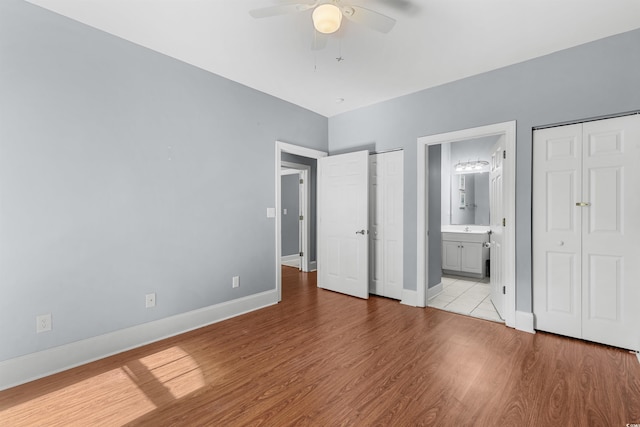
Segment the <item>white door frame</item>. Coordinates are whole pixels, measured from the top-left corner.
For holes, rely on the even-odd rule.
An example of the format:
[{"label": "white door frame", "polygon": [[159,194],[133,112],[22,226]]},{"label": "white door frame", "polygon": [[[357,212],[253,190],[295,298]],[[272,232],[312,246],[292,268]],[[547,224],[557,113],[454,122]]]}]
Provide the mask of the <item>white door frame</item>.
[{"label": "white door frame", "polygon": [[515,160],[516,138],[516,121],[495,124],[417,138],[417,145],[417,298],[416,305],[420,307],[427,307],[428,267],[428,177],[427,169],[428,159],[428,146],[490,136],[505,136],[505,144],[507,155],[504,161],[504,181],[503,194],[505,205],[504,215],[506,222],[504,238],[504,275],[506,288],[505,305],[505,325],[516,328],[515,261],[515,180],[516,164]]},{"label": "white door frame", "polygon": [[[287,143],[280,141],[275,141],[275,206],[276,212],[280,212],[282,208],[281,203],[281,177],[280,173],[282,166],[281,156],[283,152],[309,158],[317,159],[328,156],[328,153]],[[275,224],[275,264],[276,288],[278,295],[278,301],[282,301],[282,286],[281,263],[282,252],[281,241],[281,216],[277,213]]]},{"label": "white door frame", "polygon": [[281,171],[281,175],[290,174],[297,174],[304,184],[299,186],[299,208],[296,215],[301,215],[303,219],[299,221],[299,238],[300,244],[299,251],[303,254],[300,258],[300,269],[304,272],[309,272],[310,268],[309,264],[310,236],[309,211],[310,201],[309,197],[310,191],[309,182],[310,166],[291,162],[282,161],[281,164],[284,168]]}]

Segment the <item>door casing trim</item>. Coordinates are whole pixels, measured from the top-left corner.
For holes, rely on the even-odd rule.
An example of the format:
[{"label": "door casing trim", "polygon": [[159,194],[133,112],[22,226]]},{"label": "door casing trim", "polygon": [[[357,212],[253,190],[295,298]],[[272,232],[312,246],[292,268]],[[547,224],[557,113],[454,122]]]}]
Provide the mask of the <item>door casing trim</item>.
[{"label": "door casing trim", "polygon": [[281,141],[275,141],[275,209],[276,213],[275,224],[275,256],[274,263],[275,267],[276,287],[278,298],[278,302],[282,300],[282,285],[281,262],[282,251],[281,242],[281,217],[279,213],[282,209],[281,202],[281,176],[280,172],[282,167],[282,163],[281,156],[283,152],[304,157],[316,159],[328,156],[327,152],[317,150],[295,145]]}]

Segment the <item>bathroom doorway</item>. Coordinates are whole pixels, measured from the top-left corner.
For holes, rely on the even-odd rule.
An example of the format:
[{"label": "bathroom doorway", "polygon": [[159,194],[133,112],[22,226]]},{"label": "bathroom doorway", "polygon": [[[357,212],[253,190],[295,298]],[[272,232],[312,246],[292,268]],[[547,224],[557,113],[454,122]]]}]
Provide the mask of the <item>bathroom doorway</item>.
[{"label": "bathroom doorway", "polygon": [[[439,282],[428,288],[427,306],[492,321],[503,322],[502,295],[492,295],[492,284],[490,280],[490,271],[492,250],[491,217],[501,213],[492,211],[498,204],[495,190],[500,190],[496,178],[497,165],[492,157],[503,135],[492,135],[484,137],[462,140],[429,146],[429,167],[437,170],[439,160],[440,174],[430,173],[429,194],[440,195],[440,211],[434,206],[431,212],[435,225],[439,216],[441,242],[431,242],[431,257],[440,253],[441,265]],[[496,244],[497,253],[500,249],[500,244]],[[437,270],[431,274],[437,276]],[[500,286],[494,281],[493,286]]]},{"label": "bathroom doorway", "polygon": [[[474,241],[473,231],[482,231],[481,225],[467,224],[460,230],[451,230],[452,243],[445,247],[442,240],[443,232],[441,219],[444,211],[450,217],[454,207],[464,212],[467,222],[470,217],[483,216],[474,212],[475,193],[473,199],[468,193],[472,184],[470,178],[450,178],[448,189],[450,202],[448,206],[442,200],[442,188],[434,191],[431,181],[442,181],[442,168],[441,157],[443,144],[476,140],[493,139],[493,143],[500,142],[503,147],[498,165],[497,151],[493,151],[488,165],[479,165],[489,169],[490,188],[495,185],[494,191],[499,190],[498,203],[502,210],[501,218],[490,218],[489,229],[499,225],[500,245],[500,259],[490,263],[490,271],[484,270],[484,275],[501,279],[501,284],[494,287],[501,291],[505,322],[507,326],[515,327],[515,141],[515,121],[418,138],[418,272],[417,303],[421,306],[427,306],[429,301],[443,292],[445,287],[453,286],[447,294],[452,294],[454,289],[462,289],[464,294],[475,288],[472,293],[480,295],[480,286],[486,285],[479,276],[443,276],[443,257],[447,262],[458,257],[458,262],[470,264],[466,268],[478,274],[478,268],[487,268],[482,264],[483,253],[492,242],[488,233],[489,241]],[[477,159],[468,158],[450,159],[449,167],[454,169],[459,161],[462,168],[479,166]],[[472,310],[490,308],[484,296]],[[491,182],[492,171],[499,166],[501,178],[496,182]],[[474,250],[464,253],[462,246],[472,245]],[[471,305],[471,298],[466,298],[466,307]],[[429,155],[438,153],[435,160]],[[459,217],[461,212],[455,212]]]}]

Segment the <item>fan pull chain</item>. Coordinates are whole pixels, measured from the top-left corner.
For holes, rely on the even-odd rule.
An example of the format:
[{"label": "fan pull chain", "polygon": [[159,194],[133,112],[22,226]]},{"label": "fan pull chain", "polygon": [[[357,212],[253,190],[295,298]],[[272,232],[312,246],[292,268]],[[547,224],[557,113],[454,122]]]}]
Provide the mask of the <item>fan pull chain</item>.
[{"label": "fan pull chain", "polygon": [[[315,50],[313,51],[314,61],[314,73],[317,72],[317,51]],[[314,45],[315,46],[317,46],[317,31],[314,29],[313,31]]]}]

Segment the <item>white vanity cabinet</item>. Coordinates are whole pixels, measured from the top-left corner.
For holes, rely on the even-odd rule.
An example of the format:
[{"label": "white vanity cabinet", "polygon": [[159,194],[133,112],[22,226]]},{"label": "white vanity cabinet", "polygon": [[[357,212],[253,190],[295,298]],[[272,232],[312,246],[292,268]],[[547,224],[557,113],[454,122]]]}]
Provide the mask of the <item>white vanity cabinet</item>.
[{"label": "white vanity cabinet", "polygon": [[489,250],[485,245],[489,240],[489,233],[458,232],[442,232],[442,265],[443,273],[457,275],[481,278],[485,278],[486,262],[489,258]]}]

